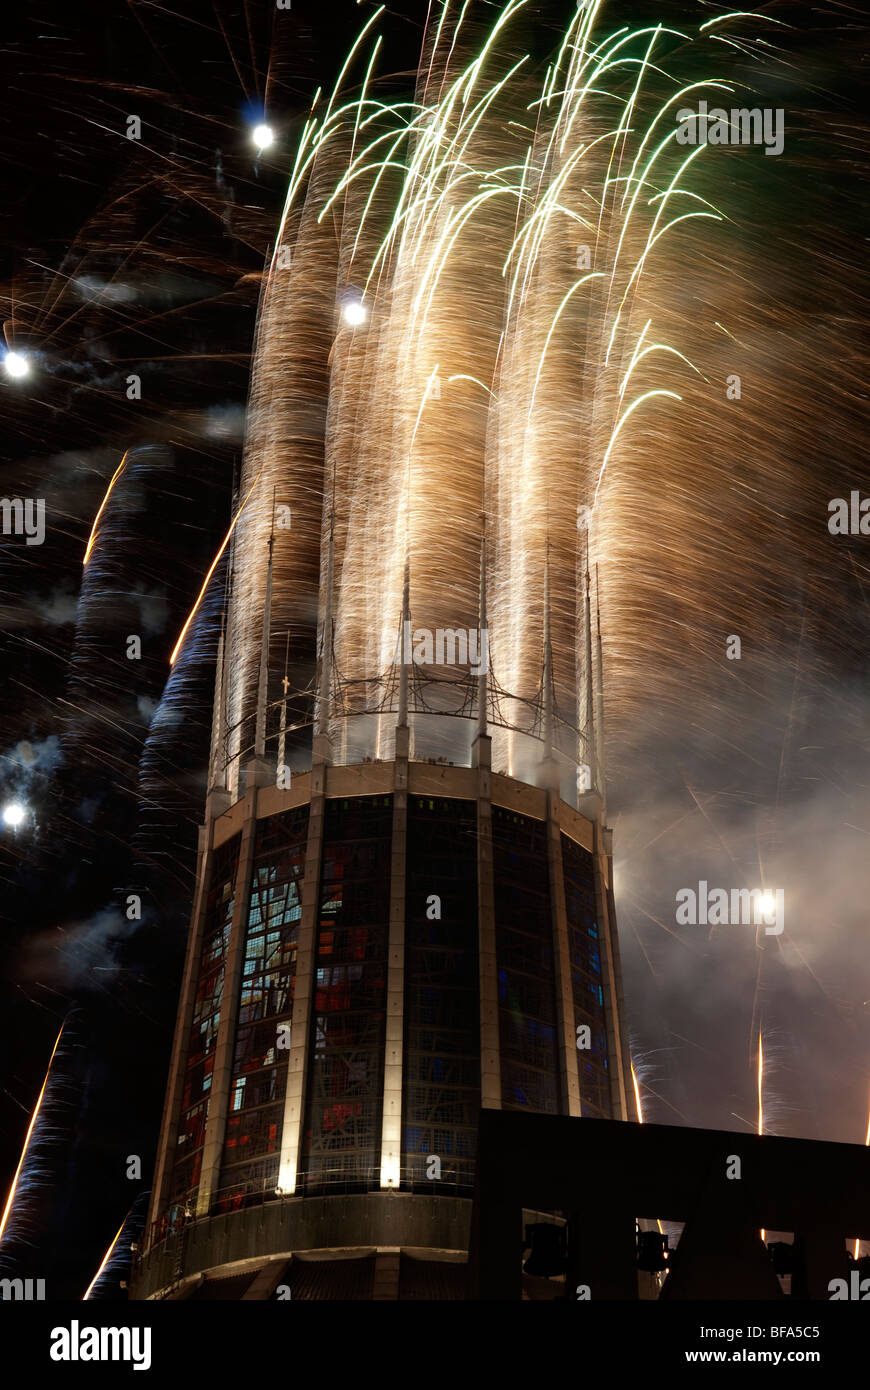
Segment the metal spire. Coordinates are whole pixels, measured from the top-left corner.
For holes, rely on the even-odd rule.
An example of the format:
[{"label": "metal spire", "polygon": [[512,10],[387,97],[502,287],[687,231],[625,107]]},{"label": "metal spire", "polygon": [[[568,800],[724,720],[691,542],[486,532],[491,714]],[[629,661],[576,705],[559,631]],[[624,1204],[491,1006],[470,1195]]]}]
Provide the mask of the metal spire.
[{"label": "metal spire", "polygon": [[286,635],[284,671],[282,682],[283,697],[281,701],[278,743],[278,756],[277,761],[279,769],[285,765],[286,735],[287,707],[287,695],[289,687],[288,671],[289,657],[289,629]]}]

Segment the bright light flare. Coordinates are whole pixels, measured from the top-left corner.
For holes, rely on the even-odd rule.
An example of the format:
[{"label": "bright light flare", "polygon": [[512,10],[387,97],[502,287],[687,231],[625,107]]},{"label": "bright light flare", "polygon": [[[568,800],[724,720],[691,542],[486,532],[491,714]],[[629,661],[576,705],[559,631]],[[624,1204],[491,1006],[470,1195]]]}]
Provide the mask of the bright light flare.
[{"label": "bright light flare", "polygon": [[18,828],[22,823],[26,817],[26,809],[20,802],[10,802],[3,809],[2,815],[4,824],[13,829]]},{"label": "bright light flare", "polygon": [[271,127],[265,124],[258,124],[252,132],[252,140],[259,151],[269,148],[274,142],[274,133]]},{"label": "bright light flare", "polygon": [[362,300],[356,299],[352,299],[345,304],[343,310],[343,317],[346,323],[351,326],[358,326],[366,322],[368,317],[368,310]]},{"label": "bright light flare", "polygon": [[23,355],[13,351],[9,351],[5,354],[4,361],[4,367],[8,375],[15,379],[20,379],[28,375],[30,368],[28,361]]},{"label": "bright light flare", "polygon": [[769,892],[763,892],[759,900],[759,907],[762,914],[767,917],[774,913],[776,908],[776,900],[774,895]]}]

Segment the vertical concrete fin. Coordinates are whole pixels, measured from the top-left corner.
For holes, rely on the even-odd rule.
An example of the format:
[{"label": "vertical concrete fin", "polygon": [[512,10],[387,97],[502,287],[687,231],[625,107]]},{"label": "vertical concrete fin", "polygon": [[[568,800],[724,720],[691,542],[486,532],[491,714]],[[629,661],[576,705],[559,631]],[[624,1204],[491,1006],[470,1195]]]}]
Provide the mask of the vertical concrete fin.
[{"label": "vertical concrete fin", "polygon": [[478,635],[478,656],[480,664],[477,696],[478,704],[477,737],[486,736],[488,724],[488,679],[489,657],[489,638],[487,622],[487,563],[485,525],[485,520],[481,536],[480,559],[480,577]]},{"label": "vertical concrete fin", "polygon": [[266,719],[266,709],[268,697],[268,676],[273,568],[274,533],[274,496],[273,499],[273,512],[268,547],[268,558],[258,683],[254,756],[262,759],[265,755]]},{"label": "vertical concrete fin", "polygon": [[602,801],[602,825],[606,820],[606,775],[604,749],[604,680],[602,634],[600,607],[600,585],[598,565],[596,563],[596,631],[597,653],[597,678],[595,719],[596,729],[596,749],[595,753],[597,768],[598,788]]},{"label": "vertical concrete fin", "polygon": [[321,631],[314,730],[315,744],[313,751],[313,761],[317,763],[325,761],[322,743],[328,737],[331,701],[333,601],[335,546],[335,514],[333,509],[330,520],[330,529],[325,584],[325,591],[322,597],[323,622]]},{"label": "vertical concrete fin", "polygon": [[406,649],[410,620],[409,592],[410,588],[410,567],[409,556],[406,551],[404,571],[401,626],[400,649],[399,691],[397,727],[403,728],[408,726],[408,661],[409,653]]},{"label": "vertical concrete fin", "polygon": [[550,610],[550,579],[549,538],[548,536],[545,566],[543,628],[543,733],[545,750],[544,756],[547,761],[553,759],[554,721],[554,689]]}]

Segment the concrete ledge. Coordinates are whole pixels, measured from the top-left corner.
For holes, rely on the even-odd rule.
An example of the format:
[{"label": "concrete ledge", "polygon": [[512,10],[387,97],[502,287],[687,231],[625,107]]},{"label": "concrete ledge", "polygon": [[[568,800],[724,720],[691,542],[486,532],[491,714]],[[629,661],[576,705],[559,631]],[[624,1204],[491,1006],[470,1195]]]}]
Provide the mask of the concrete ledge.
[{"label": "concrete ledge", "polygon": [[[131,1279],[131,1299],[165,1298],[180,1282],[249,1260],[264,1262],[274,1256],[307,1252],[376,1248],[414,1249],[417,1255],[430,1252],[433,1259],[447,1252],[463,1254],[470,1242],[471,1199],[376,1191],[368,1194],[279,1199],[246,1210],[190,1223],[184,1232],[167,1239],[140,1260]],[[354,1248],[347,1245],[350,1232],[355,1240]]]}]

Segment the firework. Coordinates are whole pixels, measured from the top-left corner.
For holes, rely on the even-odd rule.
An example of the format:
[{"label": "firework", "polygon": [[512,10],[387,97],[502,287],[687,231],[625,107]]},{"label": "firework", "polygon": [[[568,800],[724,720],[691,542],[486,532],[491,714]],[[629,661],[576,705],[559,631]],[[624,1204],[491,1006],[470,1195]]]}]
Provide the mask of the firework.
[{"label": "firework", "polygon": [[[870,1109],[868,1109],[868,1116],[864,1142],[865,1146],[870,1146]],[[857,1237],[854,1242],[853,1253],[853,1259],[858,1260],[860,1253],[861,1240]]]},{"label": "firework", "polygon": [[61,1024],[49,1061],[42,1086],[37,1099],[25,1137],[20,1158],[14,1174],[7,1201],[0,1220],[0,1243],[3,1240],[7,1225],[13,1210],[13,1206],[21,1177],[24,1169],[51,1074],[51,1069],[65,1026]]},{"label": "firework", "polygon": [[[382,101],[374,70],[379,46],[373,14],[350,54],[332,96],[314,107],[303,132],[260,306],[242,487],[253,495],[239,524],[227,647],[228,780],[234,786],[255,713],[265,598],[265,558],[274,495],[292,511],[293,526],[275,545],[269,642],[310,656],[325,643],[324,538],[335,537],[334,583],[326,644],[333,649],[332,733],[346,755],[389,756],[396,642],[406,569],[412,623],[429,631],[477,628],[482,532],[486,530],[486,590],[492,675],[490,720],[499,763],[515,774],[537,757],[528,739],[540,738],[548,693],[543,675],[545,633],[551,651],[554,741],[570,763],[593,759],[584,704],[581,573],[586,564],[601,565],[603,593],[613,584],[613,539],[637,504],[636,446],[661,436],[690,383],[705,385],[705,372],[665,336],[680,320],[671,301],[689,231],[721,222],[721,213],[692,183],[704,146],[686,152],[676,141],[676,109],[722,81],[683,80],[689,37],[661,25],[602,33],[598,4],[575,14],[552,61],[542,69],[524,44],[529,20],[525,3],[509,3],[487,27],[476,13],[447,4],[425,41],[416,90],[406,101]],[[427,670],[426,710],[455,713],[461,669]],[[364,74],[357,94],[345,100],[342,83],[354,61]],[[347,728],[349,715],[369,715],[361,742]],[[453,754],[463,761],[463,732],[456,732]]]},{"label": "firework", "polygon": [[[760,1137],[764,1133],[763,1100],[763,1080],[764,1074],[763,1065],[763,1043],[761,1031],[759,1033],[757,1055],[757,1133]],[[766,1230],[762,1228],[760,1234],[763,1243],[766,1238]]]},{"label": "firework", "polygon": [[82,561],[83,566],[87,565],[92,550],[94,545],[101,516],[108,502],[116,482],[123,470],[127,460],[127,451],[125,451],[120,463],[114,473],[95,517]]}]

